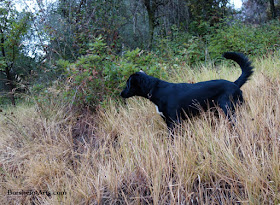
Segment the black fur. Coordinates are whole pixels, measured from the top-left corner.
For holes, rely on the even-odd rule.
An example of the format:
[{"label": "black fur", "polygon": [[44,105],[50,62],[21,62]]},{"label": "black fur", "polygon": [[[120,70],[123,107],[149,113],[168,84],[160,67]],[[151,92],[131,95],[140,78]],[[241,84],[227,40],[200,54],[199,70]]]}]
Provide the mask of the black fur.
[{"label": "black fur", "polygon": [[202,110],[200,109],[206,110],[212,107],[218,106],[222,109],[226,116],[230,119],[228,111],[234,112],[235,105],[243,102],[242,92],[240,88],[249,78],[253,72],[253,68],[250,62],[246,56],[240,53],[232,52],[226,52],[223,56],[228,59],[231,59],[238,63],[242,70],[242,74],[234,83],[223,79],[200,82],[194,84],[182,83],[170,83],[148,75],[143,72],[143,71],[132,74],[127,81],[127,86],[121,93],[122,98],[128,98],[134,96],[142,96],[152,101],[158,108],[159,112],[162,112],[165,121],[169,129],[173,129],[175,123],[180,123],[180,119],[185,119],[186,115],[190,117],[197,115]]}]

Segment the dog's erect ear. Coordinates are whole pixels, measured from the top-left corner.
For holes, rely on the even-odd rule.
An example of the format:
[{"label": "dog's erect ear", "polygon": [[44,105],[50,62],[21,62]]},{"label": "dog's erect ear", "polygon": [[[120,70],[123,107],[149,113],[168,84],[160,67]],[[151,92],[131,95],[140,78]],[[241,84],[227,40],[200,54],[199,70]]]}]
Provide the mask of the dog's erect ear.
[{"label": "dog's erect ear", "polygon": [[131,76],[127,81],[127,89],[130,89],[131,85]]},{"label": "dog's erect ear", "polygon": [[137,83],[136,76],[138,76],[138,74],[132,74],[129,78],[127,82],[127,86],[129,90],[131,87],[132,86],[136,83]]}]

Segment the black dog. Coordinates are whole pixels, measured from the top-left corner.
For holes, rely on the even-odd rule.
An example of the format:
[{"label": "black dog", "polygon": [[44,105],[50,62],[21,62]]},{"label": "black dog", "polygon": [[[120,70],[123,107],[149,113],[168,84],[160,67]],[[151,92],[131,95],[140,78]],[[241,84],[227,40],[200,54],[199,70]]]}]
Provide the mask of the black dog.
[{"label": "black dog", "polygon": [[122,98],[128,98],[134,96],[142,96],[152,101],[156,106],[157,110],[161,115],[165,121],[169,129],[172,130],[174,126],[174,123],[180,123],[180,119],[186,119],[186,115],[190,117],[197,115],[201,109],[206,110],[213,107],[218,106],[222,109],[230,121],[229,111],[234,112],[235,105],[243,102],[242,92],[240,89],[243,84],[249,79],[253,72],[253,67],[247,57],[240,53],[230,52],[226,52],[223,56],[228,59],[232,59],[238,63],[242,70],[242,74],[234,83],[226,80],[214,80],[196,83],[195,84],[181,83],[170,83],[148,75],[142,71],[132,74],[127,81],[126,88],[121,93]]}]

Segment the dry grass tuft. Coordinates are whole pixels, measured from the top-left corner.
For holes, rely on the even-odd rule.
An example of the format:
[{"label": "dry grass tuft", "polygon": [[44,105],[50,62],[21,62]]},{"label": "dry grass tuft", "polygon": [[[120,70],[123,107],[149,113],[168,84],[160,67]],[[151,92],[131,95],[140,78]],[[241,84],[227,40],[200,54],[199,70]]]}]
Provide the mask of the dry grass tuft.
[{"label": "dry grass tuft", "polygon": [[[101,109],[95,114],[84,113],[78,116],[67,105],[59,104],[45,109],[41,106],[22,106],[12,111],[8,109],[1,113],[0,126],[0,168],[1,184],[0,188],[2,204],[150,204],[280,204],[280,74],[280,59],[272,56],[262,59],[257,59],[254,63],[256,70],[252,78],[243,88],[246,105],[237,109],[237,126],[231,127],[221,114],[218,119],[208,112],[197,118],[185,121],[178,129],[174,141],[170,140],[164,123],[156,113],[154,106],[146,100],[138,98],[128,100],[125,105],[112,101],[108,107]],[[216,78],[235,80],[240,73],[239,69],[223,66],[215,70],[204,67],[199,72],[183,70],[172,74],[171,82],[192,82]],[[15,192],[24,190],[25,194]],[[34,193],[27,193],[30,189]],[[15,194],[8,194],[11,190]]]}]

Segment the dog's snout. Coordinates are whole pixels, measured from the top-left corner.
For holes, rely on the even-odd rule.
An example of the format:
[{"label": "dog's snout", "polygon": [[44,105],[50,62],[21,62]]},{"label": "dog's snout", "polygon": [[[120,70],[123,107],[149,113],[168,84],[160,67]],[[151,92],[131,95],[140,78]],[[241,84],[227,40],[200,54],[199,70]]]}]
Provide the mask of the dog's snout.
[{"label": "dog's snout", "polygon": [[124,98],[125,98],[126,94],[125,95],[125,90],[123,90],[120,94],[121,97]]}]

